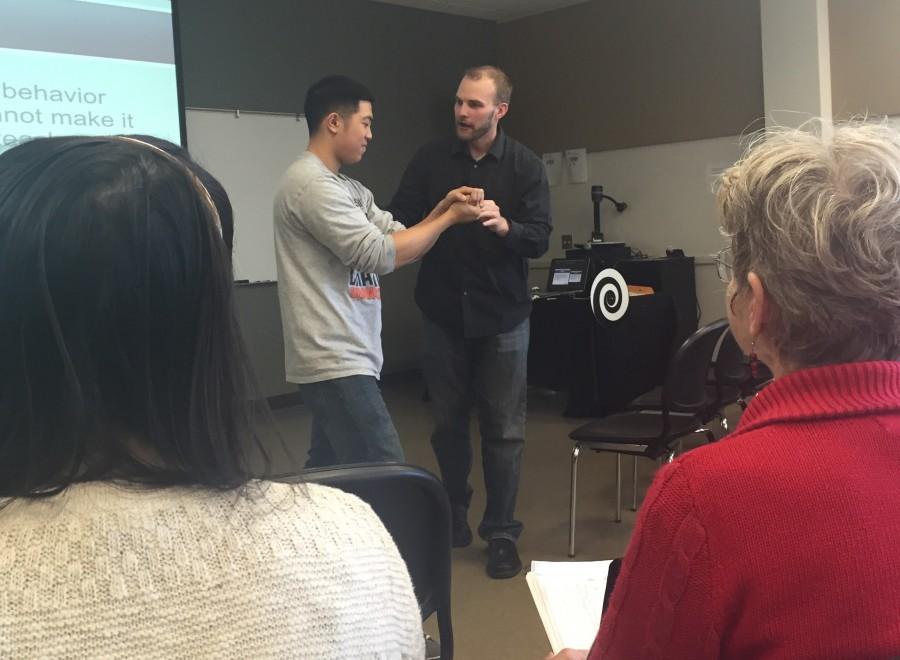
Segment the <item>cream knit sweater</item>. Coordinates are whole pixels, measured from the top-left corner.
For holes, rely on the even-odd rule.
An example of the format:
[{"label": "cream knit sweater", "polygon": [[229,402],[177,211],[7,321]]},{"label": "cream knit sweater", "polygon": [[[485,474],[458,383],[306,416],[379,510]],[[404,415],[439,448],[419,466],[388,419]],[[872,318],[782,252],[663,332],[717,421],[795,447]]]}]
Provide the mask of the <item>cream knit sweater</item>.
[{"label": "cream knit sweater", "polygon": [[391,538],[367,504],[341,491],[312,484],[300,487],[256,481],[240,493],[182,489],[137,490],[98,483],[75,485],[61,495],[38,501],[17,500],[0,510],[0,658],[336,658],[422,659],[424,651],[420,614],[406,568]]}]

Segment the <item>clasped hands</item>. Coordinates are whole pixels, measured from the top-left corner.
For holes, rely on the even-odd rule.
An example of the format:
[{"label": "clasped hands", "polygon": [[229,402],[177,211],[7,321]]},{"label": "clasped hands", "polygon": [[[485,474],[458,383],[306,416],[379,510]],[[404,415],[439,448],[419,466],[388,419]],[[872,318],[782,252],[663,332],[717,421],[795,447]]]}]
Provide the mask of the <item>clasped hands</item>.
[{"label": "clasped hands", "polygon": [[499,206],[492,200],[484,200],[484,189],[465,186],[449,191],[440,204],[454,215],[455,222],[462,223],[480,221],[482,226],[501,237],[505,236],[509,231],[509,223],[502,215]]}]

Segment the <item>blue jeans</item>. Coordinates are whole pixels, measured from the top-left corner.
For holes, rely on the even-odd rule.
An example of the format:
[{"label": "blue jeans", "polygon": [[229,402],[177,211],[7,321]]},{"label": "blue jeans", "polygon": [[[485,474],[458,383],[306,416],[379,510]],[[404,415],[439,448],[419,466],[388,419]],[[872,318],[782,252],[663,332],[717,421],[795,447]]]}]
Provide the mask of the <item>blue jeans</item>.
[{"label": "blue jeans", "polygon": [[523,453],[526,410],[526,388],[527,354],[530,328],[528,319],[509,332],[494,336],[469,339],[426,318],[424,373],[436,426],[431,440],[451,504],[456,509],[468,509],[472,494],[469,478],[472,461],[472,451],[469,430],[470,411],[474,403],[477,409],[482,441],[482,459],[487,502],[478,533],[485,540],[503,537],[516,541],[524,527],[514,516]]},{"label": "blue jeans", "polygon": [[371,376],[356,375],[347,377],[299,385],[303,400],[312,412],[311,446],[306,464],[307,468],[346,464],[403,461],[404,456],[399,439],[375,378]]}]

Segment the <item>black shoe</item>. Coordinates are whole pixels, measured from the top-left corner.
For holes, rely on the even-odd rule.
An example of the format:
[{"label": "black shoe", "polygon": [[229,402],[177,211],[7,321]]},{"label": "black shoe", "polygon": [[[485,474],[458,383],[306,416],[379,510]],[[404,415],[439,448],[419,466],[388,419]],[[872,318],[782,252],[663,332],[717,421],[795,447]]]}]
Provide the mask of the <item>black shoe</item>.
[{"label": "black shoe", "polygon": [[452,546],[456,548],[467,547],[472,543],[473,537],[472,532],[467,521],[467,509],[462,507],[454,507],[452,514]]},{"label": "black shoe", "polygon": [[519,574],[522,568],[522,564],[517,551],[515,543],[511,540],[506,538],[497,538],[489,540],[488,550],[487,573],[491,578],[498,579],[502,579],[511,578]]}]

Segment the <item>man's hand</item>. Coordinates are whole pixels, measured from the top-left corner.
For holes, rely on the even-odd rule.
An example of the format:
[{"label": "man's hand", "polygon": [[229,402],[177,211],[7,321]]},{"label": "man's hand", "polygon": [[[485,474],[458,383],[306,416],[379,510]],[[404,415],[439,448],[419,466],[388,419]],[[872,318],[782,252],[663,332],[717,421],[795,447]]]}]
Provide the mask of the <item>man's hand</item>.
[{"label": "man's hand", "polygon": [[588,650],[577,650],[566,648],[556,655],[548,654],[544,660],[586,660],[588,656]]},{"label": "man's hand", "polygon": [[451,207],[454,203],[465,202],[477,206],[481,204],[484,199],[484,190],[480,188],[476,188],[465,186],[450,190],[445,197],[439,202],[435,210],[439,216]]},{"label": "man's hand", "polygon": [[468,223],[478,220],[480,216],[480,206],[471,204],[467,201],[458,201],[450,205],[446,212],[449,216],[452,223],[455,224]]},{"label": "man's hand", "polygon": [[481,203],[481,212],[479,216],[483,226],[503,238],[509,231],[509,222],[502,216],[498,205],[493,200],[486,200]]}]

